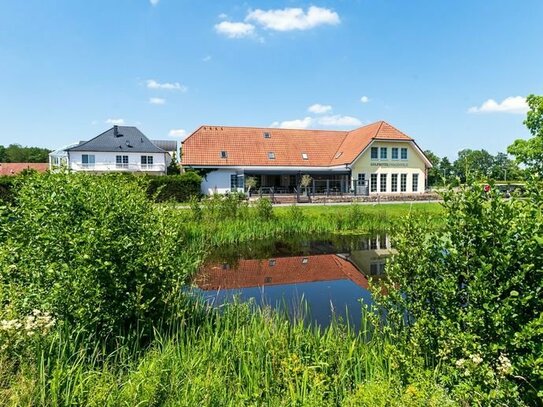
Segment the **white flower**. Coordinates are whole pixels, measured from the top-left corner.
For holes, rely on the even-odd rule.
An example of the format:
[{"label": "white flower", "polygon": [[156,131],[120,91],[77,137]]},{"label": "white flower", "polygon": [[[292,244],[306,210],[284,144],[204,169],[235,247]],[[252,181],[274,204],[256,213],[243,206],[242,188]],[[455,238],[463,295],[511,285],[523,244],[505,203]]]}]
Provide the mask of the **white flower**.
[{"label": "white flower", "polygon": [[464,365],[465,361],[466,360],[462,358],[462,359],[457,360],[456,362],[456,366],[460,368],[461,367]]},{"label": "white flower", "polygon": [[477,365],[484,361],[483,360],[481,356],[477,354],[478,355],[471,355],[470,357],[473,363]]},{"label": "white flower", "polygon": [[512,369],[512,365],[510,360],[509,360],[507,356],[502,353],[498,358],[498,362],[496,368],[499,374],[503,376],[507,375],[507,374],[511,373]]}]

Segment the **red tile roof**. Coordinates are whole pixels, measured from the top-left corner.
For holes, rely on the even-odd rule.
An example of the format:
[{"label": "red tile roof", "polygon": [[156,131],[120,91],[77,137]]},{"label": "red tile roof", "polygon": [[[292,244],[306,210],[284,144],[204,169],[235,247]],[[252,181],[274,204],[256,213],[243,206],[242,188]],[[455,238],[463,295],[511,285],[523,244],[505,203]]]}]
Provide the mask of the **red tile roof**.
[{"label": "red tile roof", "polygon": [[368,282],[365,276],[350,262],[334,254],[325,255],[299,256],[259,260],[258,259],[242,260],[234,267],[225,269],[222,264],[215,263],[205,265],[195,278],[195,282],[198,287],[205,290],[231,289],[312,282],[349,279],[361,287],[368,288]]},{"label": "red tile roof", "polygon": [[[311,130],[248,127],[202,126],[189,136],[182,144],[182,165],[192,166],[279,166],[326,167],[351,163],[369,144],[373,139],[394,140],[413,140],[383,120],[351,131]],[[271,152],[275,154],[275,159],[270,159],[267,154]],[[221,158],[221,151],[227,152],[227,158]],[[264,133],[269,133],[269,138],[264,138]],[[307,154],[307,159],[303,159],[303,154]]]},{"label": "red tile roof", "polygon": [[0,163],[0,175],[14,175],[19,173],[26,169],[30,169],[35,170],[39,172],[43,172],[47,171],[49,167],[49,163]]}]

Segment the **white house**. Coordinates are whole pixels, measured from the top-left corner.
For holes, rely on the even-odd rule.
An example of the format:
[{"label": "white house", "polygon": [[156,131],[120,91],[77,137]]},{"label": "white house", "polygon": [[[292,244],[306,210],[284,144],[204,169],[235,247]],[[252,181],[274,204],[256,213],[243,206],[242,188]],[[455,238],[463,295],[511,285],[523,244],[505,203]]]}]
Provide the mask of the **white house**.
[{"label": "white house", "polygon": [[75,171],[82,171],[95,173],[116,172],[137,172],[158,175],[164,175],[171,160],[170,153],[157,146],[135,127],[127,126],[115,126],[88,141],[74,144],[53,152],[49,154],[49,161],[50,169],[63,167]]},{"label": "white house", "polygon": [[433,166],[413,139],[384,121],[380,121],[351,131],[308,130],[292,129],[214,126],[201,126],[182,143],[181,167],[201,170],[206,176],[201,188],[204,194],[219,193],[245,189],[245,177],[254,177],[259,188],[271,190],[275,193],[291,193],[299,191],[301,177],[307,173],[313,180],[309,190],[313,193],[402,194],[424,193],[426,186],[427,170]]}]

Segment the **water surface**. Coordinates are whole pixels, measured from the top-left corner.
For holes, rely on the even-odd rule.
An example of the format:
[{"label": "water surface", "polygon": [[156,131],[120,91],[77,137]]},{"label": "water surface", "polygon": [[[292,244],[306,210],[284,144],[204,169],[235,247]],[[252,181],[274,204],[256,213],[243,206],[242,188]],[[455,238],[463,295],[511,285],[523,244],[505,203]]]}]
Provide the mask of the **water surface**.
[{"label": "water surface", "polygon": [[292,317],[303,317],[309,323],[317,324],[324,327],[330,324],[334,316],[350,323],[355,329],[359,329],[362,304],[372,304],[371,294],[368,289],[368,278],[382,276],[386,260],[392,253],[389,236],[379,235],[377,236],[351,236],[311,238],[299,238],[286,240],[260,241],[241,246],[227,246],[219,248],[211,254],[194,279],[195,292],[199,294],[209,303],[217,307],[235,300],[253,301],[258,305],[266,305],[285,311]]}]

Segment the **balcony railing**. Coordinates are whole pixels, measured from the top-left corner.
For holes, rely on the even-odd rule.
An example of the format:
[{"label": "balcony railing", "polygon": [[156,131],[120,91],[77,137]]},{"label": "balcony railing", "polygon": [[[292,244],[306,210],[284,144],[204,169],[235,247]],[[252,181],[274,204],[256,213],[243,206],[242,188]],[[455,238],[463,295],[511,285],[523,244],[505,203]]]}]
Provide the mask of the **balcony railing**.
[{"label": "balcony railing", "polygon": [[144,164],[122,163],[108,162],[106,163],[95,163],[91,164],[75,163],[71,163],[71,168],[75,171],[102,172],[165,172],[167,167],[163,164]]}]

